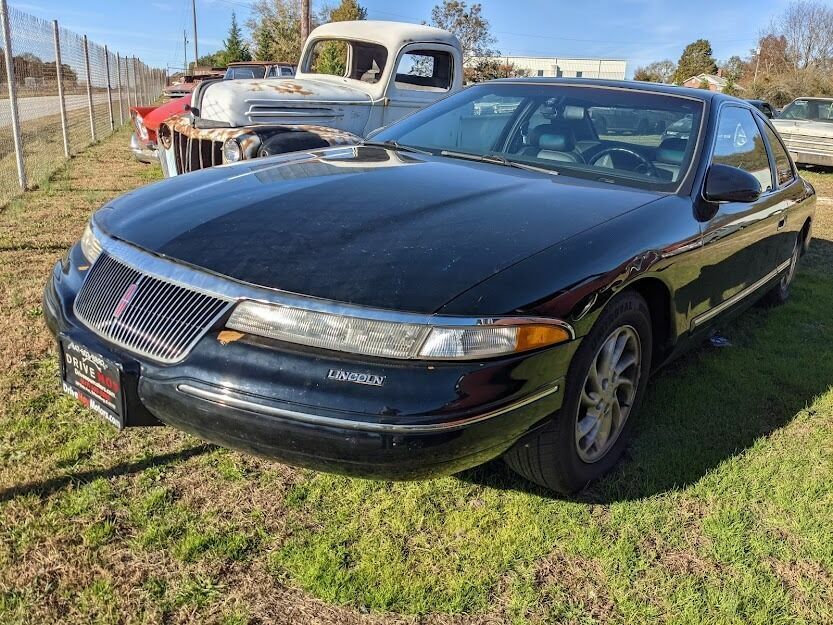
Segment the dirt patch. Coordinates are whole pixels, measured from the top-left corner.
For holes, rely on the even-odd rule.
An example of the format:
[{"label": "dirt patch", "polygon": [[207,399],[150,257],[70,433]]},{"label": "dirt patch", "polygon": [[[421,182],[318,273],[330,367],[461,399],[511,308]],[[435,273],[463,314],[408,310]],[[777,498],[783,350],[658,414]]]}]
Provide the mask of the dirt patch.
[{"label": "dirt patch", "polygon": [[613,599],[610,595],[606,577],[599,564],[595,561],[568,555],[559,551],[555,551],[538,563],[535,574],[535,584],[542,596],[541,606],[546,617],[544,621],[556,620],[572,609],[577,609],[595,622],[605,623],[621,621],[621,615]]}]

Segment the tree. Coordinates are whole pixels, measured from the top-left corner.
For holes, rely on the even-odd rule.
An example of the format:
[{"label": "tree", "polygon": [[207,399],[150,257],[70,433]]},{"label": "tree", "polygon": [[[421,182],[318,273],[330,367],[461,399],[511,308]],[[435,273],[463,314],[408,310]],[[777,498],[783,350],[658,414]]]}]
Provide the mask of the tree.
[{"label": "tree", "polygon": [[199,57],[196,63],[191,62],[189,65],[189,71],[193,72],[196,67],[208,68],[215,67],[221,67],[225,65],[222,56],[222,51],[218,51]]},{"label": "tree", "polygon": [[513,64],[496,57],[484,57],[476,60],[471,64],[465,68],[465,78],[467,83],[473,83],[502,78],[507,78],[524,77],[528,76],[528,71],[522,68],[518,68]]},{"label": "tree", "polygon": [[788,44],[786,38],[773,33],[769,33],[762,36],[759,40],[758,47],[752,51],[749,63],[749,67],[753,74],[759,72],[763,74],[778,73],[786,71],[791,67],[787,52]]},{"label": "tree", "polygon": [[773,21],[771,28],[772,33],[785,38],[787,50],[787,56],[797,70],[813,67],[820,69],[829,69],[833,64],[833,6],[812,0],[798,0],[789,4],[782,14]]},{"label": "tree", "polygon": [[692,77],[702,74],[715,74],[717,70],[717,65],[713,55],[712,47],[709,41],[704,39],[699,39],[686,46],[677,65],[677,69],[674,75],[674,82],[680,84]]},{"label": "tree", "polygon": [[482,14],[482,6],[478,3],[468,7],[465,1],[451,0],[443,0],[442,4],[437,5],[432,9],[431,24],[436,27],[452,32],[460,42],[464,66],[468,66],[480,58],[499,56],[499,51],[490,48],[496,41],[490,30],[490,23]]},{"label": "tree", "polygon": [[255,59],[262,61],[274,61],[295,62],[299,60],[303,45],[300,29],[301,23],[300,4],[292,0],[258,0],[252,6],[252,13],[253,17],[248,20],[247,25],[251,32],[255,48]]},{"label": "tree", "polygon": [[220,62],[219,64],[225,66],[232,62],[251,61],[252,59],[248,44],[245,43],[242,36],[242,31],[239,26],[237,21],[235,12],[232,12],[232,17],[228,37],[224,42],[224,49],[220,51],[215,55]]},{"label": "tree", "polygon": [[730,83],[735,83],[739,81],[746,71],[746,64],[740,56],[735,55],[731,57],[719,67],[723,77],[727,79]]},{"label": "tree", "polygon": [[640,67],[635,70],[634,76],[634,80],[652,82],[667,83],[671,81],[677,68],[676,64],[672,61],[668,59],[654,62],[644,67]]},{"label": "tree", "polygon": [[367,17],[367,10],[363,7],[355,0],[341,0],[340,4],[336,7],[324,11],[327,21],[332,22],[365,20]]},{"label": "tree", "polygon": [[[347,54],[346,46],[343,42],[329,41],[323,43],[315,62],[315,72],[339,76],[343,76],[346,70]],[[355,0],[342,0],[336,8],[326,8],[322,13],[322,21],[334,22],[364,20],[368,11]]]}]

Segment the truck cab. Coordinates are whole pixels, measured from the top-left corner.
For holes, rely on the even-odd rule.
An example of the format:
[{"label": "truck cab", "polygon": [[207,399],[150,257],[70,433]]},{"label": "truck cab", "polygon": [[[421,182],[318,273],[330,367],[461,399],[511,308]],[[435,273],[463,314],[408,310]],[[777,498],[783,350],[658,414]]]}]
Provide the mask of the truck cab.
[{"label": "truck cab", "polygon": [[395,22],[354,21],[329,23],[314,30],[305,44],[294,79],[272,80],[263,79],[214,81],[201,84],[195,91],[190,111],[167,121],[160,130],[163,171],[170,176],[215,165],[279,153],[359,143],[370,132],[387,125],[461,88],[463,84],[463,65],[459,42],[450,32],[432,27]]}]

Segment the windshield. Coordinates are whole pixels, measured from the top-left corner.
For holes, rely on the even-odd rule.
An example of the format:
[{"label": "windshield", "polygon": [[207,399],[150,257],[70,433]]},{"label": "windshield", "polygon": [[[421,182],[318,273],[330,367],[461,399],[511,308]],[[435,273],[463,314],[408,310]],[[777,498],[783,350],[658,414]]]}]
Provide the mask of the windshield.
[{"label": "windshield", "polygon": [[388,53],[386,48],[380,45],[366,42],[342,39],[319,39],[312,44],[305,60],[304,67],[306,72],[320,74],[339,76],[374,84],[380,81],[386,65]]},{"label": "windshield", "polygon": [[784,109],[779,117],[783,119],[805,120],[833,122],[833,100],[796,100],[790,104]]},{"label": "windshield", "polygon": [[248,79],[264,79],[266,72],[266,66],[241,66],[239,67],[229,67],[226,71],[224,78],[224,80]]},{"label": "windshield", "polygon": [[[374,137],[374,142],[389,142],[453,158],[478,156],[549,169],[562,174],[591,178],[646,189],[675,190],[688,171],[702,118],[703,101],[684,97],[636,91],[580,86],[510,83],[488,83],[466,89],[387,128]],[[678,126],[687,127],[684,133],[667,131]]]}]

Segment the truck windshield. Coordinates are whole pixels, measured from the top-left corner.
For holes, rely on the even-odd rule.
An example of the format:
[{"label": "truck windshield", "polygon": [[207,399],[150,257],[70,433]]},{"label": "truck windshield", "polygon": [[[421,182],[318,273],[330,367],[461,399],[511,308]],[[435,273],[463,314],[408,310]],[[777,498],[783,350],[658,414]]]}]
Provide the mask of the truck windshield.
[{"label": "truck windshield", "polygon": [[779,117],[782,119],[803,120],[833,122],[833,100],[795,100],[784,109]]},{"label": "truck windshield", "polygon": [[313,43],[305,61],[304,68],[307,73],[325,74],[348,78],[374,84],[380,81],[386,65],[388,53],[386,47],[376,44],[344,39],[319,39]]},{"label": "truck windshield", "polygon": [[[704,105],[703,101],[695,98],[643,91],[594,87],[519,83],[489,83],[469,88],[390,126],[373,137],[373,142],[420,150],[444,157],[547,169],[555,173],[652,190],[675,191],[687,174],[698,139]],[[686,124],[686,132],[669,132],[676,124]]]}]

